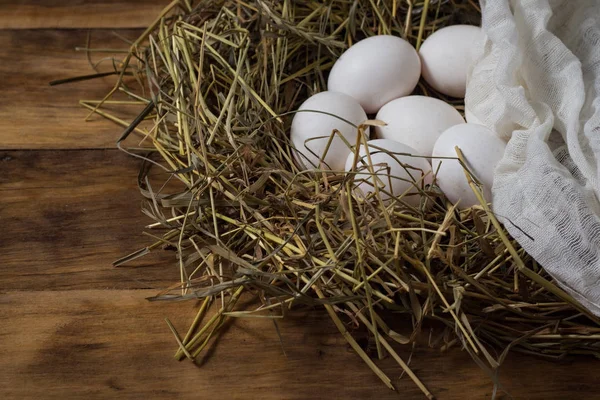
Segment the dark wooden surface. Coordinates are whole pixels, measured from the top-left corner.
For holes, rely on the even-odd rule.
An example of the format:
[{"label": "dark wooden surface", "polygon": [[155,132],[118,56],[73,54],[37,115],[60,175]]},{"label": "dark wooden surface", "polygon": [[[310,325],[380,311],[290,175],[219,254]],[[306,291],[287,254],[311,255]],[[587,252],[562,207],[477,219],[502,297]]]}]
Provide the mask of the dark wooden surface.
[{"label": "dark wooden surface", "polygon": [[[195,303],[150,303],[144,300],[177,278],[177,268],[168,254],[159,254],[140,261],[130,268],[114,269],[110,262],[146,243],[141,231],[149,221],[140,213],[140,197],[135,186],[138,162],[113,149],[120,129],[98,117],[84,123],[86,111],[77,105],[79,99],[99,98],[110,88],[110,79],[49,88],[48,80],[91,73],[85,54],[73,51],[76,46],[85,46],[89,27],[100,28],[90,31],[95,44],[125,47],[110,27],[123,36],[132,38],[140,30],[120,29],[144,27],[166,2],[91,1],[0,1],[0,339],[0,397],[9,399],[66,398],[323,399],[422,399],[418,389],[388,358],[377,363],[389,374],[399,391],[388,391],[349,348],[322,310],[301,311],[280,323],[284,352],[271,322],[259,319],[239,319],[230,324],[219,340],[212,344],[200,367],[172,359],[175,342],[163,319],[167,316],[182,333],[194,317]],[[515,399],[599,399],[597,377],[600,367],[597,361],[586,357],[559,364],[513,354],[501,369],[500,380]],[[484,399],[492,397],[492,381],[459,349],[447,354],[421,348],[412,354],[411,367],[439,399]],[[411,350],[400,348],[399,353],[408,360]]]},{"label": "dark wooden surface", "polygon": [[122,0],[64,0],[60,1],[42,0],[1,0],[0,5],[1,9],[0,16],[0,29],[71,28],[145,28],[152,22],[167,2],[163,0],[146,0],[142,1]]},{"label": "dark wooden surface", "polygon": [[[126,49],[129,45],[122,39],[135,40],[142,30],[86,29],[26,29],[18,30],[6,29],[0,31],[0,117],[1,125],[0,142],[3,149],[38,149],[115,148],[115,126],[96,116],[90,121],[84,121],[86,114],[79,104],[78,100],[101,99],[110,88],[111,77],[51,87],[47,84],[53,80],[94,73],[84,52],[76,51],[77,47],[85,47],[89,36],[91,48]],[[112,54],[108,53],[93,53],[92,60],[96,62]],[[99,65],[99,71],[111,71],[111,65],[108,60]],[[127,113],[130,108],[125,106],[120,113]]]}]

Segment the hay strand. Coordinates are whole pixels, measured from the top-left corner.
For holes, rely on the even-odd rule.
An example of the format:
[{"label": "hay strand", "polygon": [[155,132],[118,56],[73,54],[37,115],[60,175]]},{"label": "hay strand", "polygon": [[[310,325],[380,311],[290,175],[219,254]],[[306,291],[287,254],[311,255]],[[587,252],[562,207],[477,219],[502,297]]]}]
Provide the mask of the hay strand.
[{"label": "hay strand", "polygon": [[[391,34],[403,37],[417,46],[436,29],[455,23],[478,23],[481,13],[474,1],[384,1],[358,0],[351,2],[236,1],[214,0],[195,3],[174,0],[130,47],[126,57],[117,63],[117,84],[103,99],[81,102],[88,110],[125,128],[118,147],[145,161],[138,180],[145,203],[142,211],[154,220],[148,227],[151,244],[115,262],[118,266],[162,248],[173,252],[181,280],[150,300],[175,301],[203,299],[202,305],[183,340],[167,320],[178,345],[175,358],[197,358],[228,319],[255,316],[276,320],[265,312],[307,305],[323,307],[348,343],[390,390],[393,383],[354,338],[348,322],[359,321],[373,337],[377,358],[390,355],[428,398],[434,397],[391,346],[416,344],[424,326],[433,326],[443,333],[435,346],[444,351],[459,345],[493,376],[509,350],[556,359],[573,354],[599,355],[600,322],[565,292],[510,238],[486,202],[477,181],[466,171],[467,178],[482,205],[461,211],[449,203],[435,186],[424,187],[421,179],[414,182],[422,199],[419,206],[409,206],[402,195],[383,201],[384,186],[374,183],[374,194],[364,199],[352,195],[355,184],[365,177],[356,169],[347,174],[322,168],[307,172],[296,165],[288,132],[295,111],[305,98],[324,89],[328,70],[348,45],[375,34]],[[133,122],[114,117],[107,107],[115,93],[124,94],[144,108]],[[421,83],[416,92],[441,98],[463,111],[462,101],[445,98]],[[254,308],[236,309],[241,296],[249,293],[261,300]],[[202,324],[210,302],[220,297],[221,308]],[[157,184],[149,175],[151,168],[161,168],[164,179]],[[390,179],[370,168],[367,173],[375,182]],[[362,133],[356,143],[346,143],[356,151],[367,142]],[[361,132],[378,121],[369,121],[356,128]],[[141,142],[126,145],[137,135]],[[496,359],[492,349],[504,350]]]}]

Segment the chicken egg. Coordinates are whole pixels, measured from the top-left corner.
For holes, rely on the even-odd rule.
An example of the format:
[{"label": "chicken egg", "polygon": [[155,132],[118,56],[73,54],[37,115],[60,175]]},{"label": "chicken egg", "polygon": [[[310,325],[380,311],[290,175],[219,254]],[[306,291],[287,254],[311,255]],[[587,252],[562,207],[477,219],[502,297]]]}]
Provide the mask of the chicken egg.
[{"label": "chicken egg", "polygon": [[[475,124],[466,123],[454,126],[443,132],[435,144],[433,151],[433,171],[436,171],[436,178],[437,184],[451,202],[459,205],[459,208],[463,209],[480,204],[468,183],[463,167],[457,159],[455,147],[459,147],[463,155],[468,169],[483,186],[484,197],[488,202],[492,200],[491,188],[493,184],[494,170],[503,156],[506,146],[505,142],[484,126]],[[438,157],[453,157],[456,159],[442,159]]]},{"label": "chicken egg", "polygon": [[[359,152],[355,170],[356,174],[354,179],[359,193],[365,196],[375,191],[376,182],[383,200],[389,199],[391,194],[395,196],[402,196],[402,200],[411,205],[416,206],[421,202],[418,188],[422,188],[432,183],[432,173],[430,164],[423,158],[410,156],[416,154],[416,150],[404,144],[387,139],[377,139],[367,142],[372,167],[376,180],[370,172],[366,148],[362,145]],[[355,153],[351,153],[346,160],[346,171],[350,171],[354,164]]]},{"label": "chicken egg", "polygon": [[460,98],[465,97],[467,74],[472,62],[471,51],[477,41],[484,37],[480,27],[468,25],[453,25],[436,31],[425,40],[419,50],[422,64],[422,75],[426,82],[439,92],[449,96]]},{"label": "chicken egg", "polygon": [[394,140],[414,148],[419,155],[429,157],[432,153],[434,145],[441,133],[452,126],[465,122],[459,112],[453,107],[441,100],[435,98],[423,96],[408,96],[393,100],[382,107],[375,118],[388,124],[384,126],[379,126],[375,128],[378,138]]},{"label": "chicken egg", "polygon": [[420,76],[421,66],[419,56],[411,44],[399,37],[388,35],[378,35],[359,41],[342,54],[340,58],[335,62],[328,79],[328,90],[344,93],[356,99],[367,113],[375,113],[386,103],[396,98],[410,94],[417,84]]},{"label": "chicken egg", "polygon": [[[334,135],[329,148],[327,148],[333,130],[339,131],[348,142],[350,146],[354,146],[357,140],[358,132],[357,126],[367,120],[366,114],[357,101],[350,96],[340,93],[325,91],[314,95],[307,99],[299,108],[292,121],[290,133],[290,138],[295,150],[295,158],[302,168],[322,168],[343,171],[347,156],[351,153],[351,149],[342,139],[339,135]],[[319,166],[322,157],[325,165]],[[370,134],[367,128],[364,133]]]}]

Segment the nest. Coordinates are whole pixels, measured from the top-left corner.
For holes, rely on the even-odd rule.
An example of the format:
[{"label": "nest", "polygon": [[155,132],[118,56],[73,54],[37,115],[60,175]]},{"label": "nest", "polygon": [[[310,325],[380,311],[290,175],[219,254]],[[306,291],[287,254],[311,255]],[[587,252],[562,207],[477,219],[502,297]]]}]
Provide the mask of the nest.
[{"label": "nest", "polygon": [[[144,160],[138,181],[145,200],[143,211],[153,219],[154,243],[116,262],[118,266],[160,248],[174,252],[181,280],[150,300],[204,300],[187,334],[181,338],[173,328],[179,347],[177,359],[197,357],[228,318],[255,315],[276,319],[299,305],[324,307],[351,347],[390,389],[393,383],[371,359],[390,355],[430,399],[432,395],[393,348],[416,343],[422,329],[433,322],[438,335],[428,344],[444,350],[457,346],[469,352],[481,367],[493,373],[510,350],[558,360],[570,354],[598,354],[599,321],[554,283],[544,270],[509,237],[483,198],[477,182],[465,171],[482,205],[461,211],[448,202],[435,186],[421,189],[421,206],[409,206],[400,196],[384,203],[378,194],[366,199],[351,195],[356,176],[326,170],[304,171],[296,165],[288,135],[294,111],[310,95],[325,90],[328,71],[344,49],[363,38],[381,34],[401,35],[416,47],[433,31],[449,24],[479,24],[480,12],[474,1],[385,1],[379,0],[325,1],[205,0],[194,6],[188,0],[172,2],[133,45],[125,59],[114,63],[117,84],[105,99],[88,108],[126,127],[118,147]],[[132,123],[113,117],[105,108],[112,96],[121,92],[147,105]],[[357,323],[370,333],[374,351],[368,352],[353,337]],[[463,102],[442,96],[420,82],[417,93],[441,98],[463,111]],[[252,309],[235,308],[243,293],[253,293],[259,300]],[[410,330],[403,334],[389,327],[389,317],[403,318]],[[162,169],[163,182],[151,183],[148,171]],[[209,319],[204,315],[212,300],[221,306]],[[138,145],[124,145],[130,142],[135,135],[141,137]]]}]

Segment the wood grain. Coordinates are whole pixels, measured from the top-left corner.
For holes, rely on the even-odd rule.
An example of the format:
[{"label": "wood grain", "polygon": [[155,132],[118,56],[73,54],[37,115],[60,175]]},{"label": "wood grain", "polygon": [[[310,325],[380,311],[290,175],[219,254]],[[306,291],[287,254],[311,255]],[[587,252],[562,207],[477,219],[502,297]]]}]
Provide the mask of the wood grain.
[{"label": "wood grain", "polygon": [[[0,367],[0,393],[5,398],[103,398],[258,399],[420,399],[419,392],[407,377],[399,378],[399,372],[390,359],[377,362],[393,379],[397,392],[387,390],[348,347],[324,314],[319,312],[297,312],[279,323],[286,355],[284,355],[271,321],[255,319],[240,319],[230,326],[218,342],[212,344],[200,369],[187,362],[173,361],[174,341],[163,319],[167,315],[182,334],[193,317],[193,303],[149,303],[143,299],[153,291],[86,290],[31,293],[14,291],[0,296],[0,353],[4,355]],[[570,366],[553,364],[524,357],[511,357],[500,377],[515,399],[568,399],[576,393],[578,398],[596,399],[596,378],[590,370],[575,379]],[[412,355],[412,367],[440,399],[491,399],[492,384],[463,352],[455,351],[449,356],[430,350],[419,350]],[[580,360],[577,365],[580,372],[596,367],[597,362]],[[408,358],[405,348],[400,354]]]},{"label": "wood grain", "polygon": [[144,28],[149,25],[168,2],[164,0],[129,1],[123,0],[96,0],[92,1],[78,0],[63,0],[59,1],[47,0],[21,0],[17,1],[0,1],[0,29],[64,28]]},{"label": "wood grain", "polygon": [[116,150],[92,151],[77,151],[0,151],[0,220],[2,224],[0,231],[0,252],[2,260],[2,273],[0,277],[0,289],[39,291],[46,290],[98,288],[163,288],[179,280],[179,270],[172,255],[162,252],[155,256],[151,255],[134,263],[135,267],[114,269],[110,262],[148,244],[149,240],[141,235],[144,226],[151,221],[140,212],[140,197],[136,183],[136,174],[139,162]]},{"label": "wood grain", "polygon": [[[85,53],[75,51],[75,47],[85,47],[88,31],[84,30],[0,30],[0,100],[0,148],[8,149],[113,148],[122,129],[98,116],[93,116],[90,122],[83,121],[89,113],[77,103],[82,99],[101,99],[113,87],[115,77],[109,77],[51,87],[48,82],[58,79],[91,74],[95,73],[87,61]],[[126,49],[128,45],[110,30],[94,30],[91,34],[91,47],[98,48]],[[119,117],[131,120],[140,111],[134,106],[122,106],[114,109]],[[141,31],[137,30],[119,30],[118,34],[129,39],[135,39]],[[94,62],[112,54],[108,53],[93,53],[92,58]],[[99,66],[100,71],[111,71],[111,66],[108,61]]]}]

